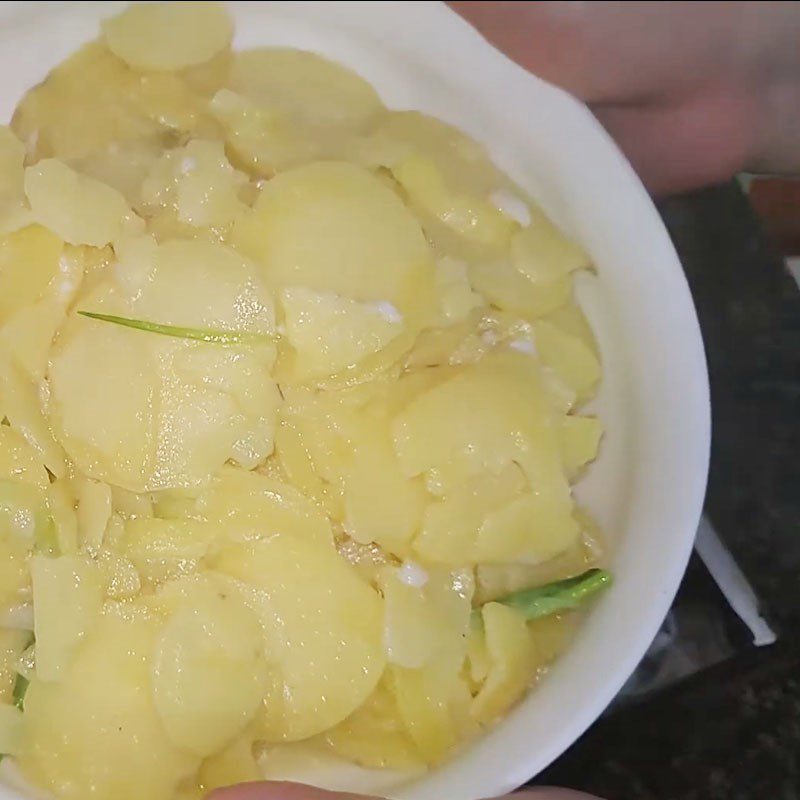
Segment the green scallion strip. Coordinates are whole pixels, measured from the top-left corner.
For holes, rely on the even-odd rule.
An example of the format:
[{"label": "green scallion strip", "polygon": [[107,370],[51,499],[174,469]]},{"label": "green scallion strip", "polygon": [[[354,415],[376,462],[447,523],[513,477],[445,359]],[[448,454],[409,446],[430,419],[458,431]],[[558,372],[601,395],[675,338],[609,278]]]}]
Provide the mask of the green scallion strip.
[{"label": "green scallion strip", "polygon": [[12,697],[13,703],[20,711],[24,711],[24,700],[30,681],[20,674],[17,674],[16,680],[13,689]]},{"label": "green scallion strip", "polygon": [[512,593],[495,601],[520,611],[528,621],[562,611],[576,609],[599,592],[611,585],[613,576],[604,569],[593,568],[577,576],[545,584],[541,586]]},{"label": "green scallion strip", "polygon": [[274,341],[271,335],[252,332],[200,329],[176,326],[87,311],[77,311],[79,315],[95,320],[103,321],[138,330],[172,337],[225,345],[254,344]]}]

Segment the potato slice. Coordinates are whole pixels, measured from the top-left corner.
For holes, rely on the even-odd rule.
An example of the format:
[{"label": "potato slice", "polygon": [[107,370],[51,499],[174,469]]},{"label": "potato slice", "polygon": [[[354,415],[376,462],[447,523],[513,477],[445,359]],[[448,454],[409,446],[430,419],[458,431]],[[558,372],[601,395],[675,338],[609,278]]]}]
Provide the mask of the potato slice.
[{"label": "potato slice", "polygon": [[299,380],[318,375],[330,375],[354,366],[368,355],[382,349],[403,331],[402,317],[391,304],[363,303],[328,292],[317,292],[301,287],[289,287],[281,291],[286,339],[296,351],[294,374]]},{"label": "potato slice", "polygon": [[31,634],[27,631],[4,628],[0,630],[0,703],[12,703],[13,690],[17,674],[16,666],[20,656],[29,644]]},{"label": "potato slice", "polygon": [[519,699],[535,678],[536,664],[534,646],[523,616],[518,611],[496,603],[489,603],[482,607],[482,616],[486,645],[490,661],[489,673],[483,686],[473,702],[471,710],[472,716],[481,723],[489,723],[506,711]]},{"label": "potato slice", "polygon": [[390,663],[403,667],[415,669],[442,658],[452,659],[458,662],[465,654],[465,640],[469,627],[474,580],[468,570],[423,569],[413,562],[407,562],[399,568],[385,568],[380,575],[380,584],[385,603],[384,643]]},{"label": "potato slice", "polygon": [[404,158],[392,167],[392,173],[408,195],[410,204],[426,218],[432,218],[447,229],[462,237],[470,244],[491,250],[504,250],[508,247],[512,233],[517,226],[516,222],[485,199],[450,189],[436,163],[432,159],[414,153]]},{"label": "potato slice", "polygon": [[215,479],[210,486],[201,496],[197,505],[197,515],[215,525],[229,537],[245,541],[266,538],[278,533],[300,537],[325,548],[333,548],[333,536],[330,523],[317,506],[291,485],[273,480],[259,474],[226,466]]},{"label": "potato slice", "polygon": [[[121,272],[101,281],[93,293],[84,297],[78,308],[172,325],[263,334],[266,341],[227,347],[133,330],[104,322],[72,316],[62,332],[51,362],[52,420],[58,436],[75,462],[88,475],[136,492],[198,485],[206,480],[230,458],[252,469],[270,454],[280,395],[268,371],[274,359],[274,347],[268,337],[275,325],[272,301],[252,265],[222,245],[196,241],[172,241],[158,247],[143,246],[121,262]],[[97,389],[87,401],[84,389],[88,383]]]},{"label": "potato slice", "polygon": [[94,563],[79,556],[64,556],[57,558],[34,556],[30,562],[34,596],[35,631],[36,639],[36,676],[43,681],[55,681],[64,677],[70,669],[78,645],[89,633],[99,617],[102,600],[102,591],[100,575]]},{"label": "potato slice", "polygon": [[32,681],[25,698],[23,745],[19,760],[24,772],[41,785],[66,800],[80,800],[89,796],[104,800],[137,800],[142,797],[158,800],[171,800],[178,785],[198,767],[198,760],[172,745],[154,708],[150,686],[149,662],[157,629],[156,621],[141,615],[123,618],[111,614],[100,617],[97,626],[77,652],[75,661],[58,682],[48,683],[36,678]]},{"label": "potato slice", "polygon": [[587,400],[594,392],[601,378],[601,367],[597,356],[581,339],[564,331],[549,321],[543,319],[537,321],[534,326],[537,348],[543,363],[555,372],[558,377],[571,389],[576,393],[579,402]]},{"label": "potato slice", "polygon": [[210,2],[136,3],[118,15],[104,21],[103,31],[107,45],[112,52],[132,67],[143,70],[164,71],[175,70],[204,63],[229,46],[233,35],[233,23],[222,4]]},{"label": "potato slice", "polygon": [[570,479],[574,479],[584,466],[596,458],[603,433],[603,426],[599,419],[595,417],[572,415],[567,415],[562,418],[560,435],[563,457],[566,473]]},{"label": "potato slice", "polygon": [[508,503],[526,487],[526,480],[520,469],[513,463],[497,474],[484,474],[468,480],[440,501],[431,503],[426,508],[421,531],[414,541],[414,551],[426,562],[460,565],[477,561],[476,542],[479,530],[490,513]]},{"label": "potato slice", "polygon": [[4,414],[12,427],[19,432],[39,455],[45,466],[57,477],[62,477],[66,474],[67,468],[64,452],[60,445],[55,441],[53,434],[43,414],[39,393],[20,368],[0,351],[0,414]]},{"label": "potato slice", "polygon": [[360,127],[383,108],[377,93],[368,82],[342,65],[311,52],[289,48],[259,48],[238,53],[234,56],[230,77],[230,88],[263,107],[281,112],[301,128],[352,129]]},{"label": "potato slice", "polygon": [[167,151],[152,167],[148,176],[141,185],[141,199],[146,209],[165,208],[174,211],[179,221],[198,228],[224,226],[231,222],[247,208],[239,199],[238,192],[247,177],[233,168],[226,157],[223,142],[196,139],[191,141],[184,147]]},{"label": "potato slice", "polygon": [[154,518],[143,518],[127,521],[124,534],[118,546],[120,551],[132,561],[141,577],[147,585],[152,586],[196,572],[199,564],[220,532],[215,526],[193,520],[170,520]]},{"label": "potato slice", "polygon": [[195,755],[206,757],[222,749],[241,733],[257,712],[267,685],[267,667],[261,644],[262,636],[257,617],[239,598],[202,582],[194,583],[197,591],[189,591],[185,600],[168,620],[156,640],[152,665],[153,696],[156,709],[170,739],[174,745]]},{"label": "potato slice", "polygon": [[231,548],[222,553],[216,563],[216,569],[253,589],[244,596],[258,614],[263,628],[265,652],[278,677],[277,691],[265,701],[258,736],[269,741],[294,741],[312,736],[335,725],[359,707],[374,689],[382,673],[385,661],[381,647],[382,605],[378,596],[334,550],[290,534],[277,533],[267,539]]},{"label": "potato slice", "polygon": [[559,462],[551,467],[560,470],[560,455],[540,372],[535,360],[516,352],[495,353],[459,371],[453,376],[416,397],[393,421],[394,443],[402,468],[408,476],[448,465],[451,461],[461,460],[475,475],[487,470],[496,472],[515,459],[530,478],[534,461]]},{"label": "potato slice", "polygon": [[25,170],[25,191],[35,220],[71,244],[101,247],[119,238],[126,224],[134,222],[134,216],[122,194],[108,185],[79,174],[64,163],[54,159],[45,159]]},{"label": "potato slice", "polygon": [[4,324],[15,312],[41,299],[45,294],[51,281],[59,273],[59,261],[63,248],[63,242],[59,237],[39,225],[31,225],[13,233],[8,234],[0,238],[0,325]]},{"label": "potato slice", "polygon": [[568,301],[572,290],[572,282],[568,275],[560,275],[551,280],[535,283],[508,261],[487,259],[477,261],[470,266],[469,273],[473,287],[497,308],[519,315],[526,319],[536,319],[558,308]]},{"label": "potato slice", "polygon": [[205,794],[216,789],[242,783],[255,782],[263,778],[254,754],[254,743],[251,736],[243,735],[237,739],[223,750],[206,759],[201,766],[199,773],[199,782]]},{"label": "potato slice", "polygon": [[516,232],[511,241],[511,254],[513,266],[535,284],[546,284],[567,275],[574,270],[588,267],[590,263],[589,257],[578,244],[572,241],[547,219],[543,213],[539,212],[533,216],[528,226]]},{"label": "potato slice", "polygon": [[347,718],[324,734],[325,741],[336,754],[361,766],[377,769],[409,769],[421,766],[423,762],[415,745],[400,718],[396,700],[388,684],[384,679],[361,707]]},{"label": "potato slice", "polygon": [[49,487],[49,479],[46,470],[37,453],[18,432],[5,425],[0,425],[0,479],[9,479],[18,480],[36,487],[43,491]]},{"label": "potato slice", "polygon": [[23,182],[24,176],[24,168],[25,148],[10,128],[0,125],[0,222],[0,232],[13,231],[25,224],[28,220],[29,214],[26,206]]},{"label": "potato slice", "polygon": [[233,236],[234,244],[262,265],[266,279],[275,287],[301,286],[313,291],[332,292],[361,302],[388,302],[398,309],[409,325],[431,314],[435,303],[432,258],[421,228],[396,195],[364,169],[344,162],[315,162],[282,173],[265,184],[250,214],[235,225]]}]

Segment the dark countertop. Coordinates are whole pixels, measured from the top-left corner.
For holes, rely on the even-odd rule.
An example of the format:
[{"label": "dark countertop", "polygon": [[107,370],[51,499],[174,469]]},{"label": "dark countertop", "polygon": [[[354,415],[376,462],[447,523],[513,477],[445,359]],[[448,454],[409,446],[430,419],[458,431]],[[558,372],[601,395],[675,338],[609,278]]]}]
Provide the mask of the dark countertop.
[{"label": "dark countertop", "polygon": [[736,183],[666,200],[660,207],[692,288],[705,341],[710,374],[713,414],[712,454],[706,512],[763,602],[761,610],[779,634],[778,644],[756,650],[730,612],[712,608],[707,572],[695,558],[674,608],[683,621],[719,615],[714,629],[725,628],[730,648],[721,648],[715,664],[668,687],[613,708],[535,782],[588,790],[611,800],[800,800],[800,455],[800,294],[794,281],[762,233],[757,220]]}]

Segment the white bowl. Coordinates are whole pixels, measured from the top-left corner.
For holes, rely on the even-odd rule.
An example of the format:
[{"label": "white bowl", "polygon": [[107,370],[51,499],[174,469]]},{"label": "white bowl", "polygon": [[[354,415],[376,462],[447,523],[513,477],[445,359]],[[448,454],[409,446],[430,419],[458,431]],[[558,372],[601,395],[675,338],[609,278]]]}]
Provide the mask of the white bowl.
[{"label": "white bowl", "polygon": [[[600,340],[606,377],[596,407],[608,427],[601,457],[577,492],[617,542],[610,565],[617,579],[613,589],[593,608],[574,645],[523,703],[489,733],[445,765],[422,778],[381,788],[394,796],[411,800],[469,800],[511,790],[551,763],[598,717],[636,666],[657,631],[679,585],[691,549],[703,499],[709,454],[710,420],[707,375],[700,332],[688,288],[670,240],[650,200],[627,162],[584,106],[511,63],[442,4],[426,2],[229,3],[237,21],[237,47],[280,44],[315,50],[349,65],[373,83],[389,107],[421,110],[448,120],[488,145],[496,161],[593,255],[599,277],[584,276],[578,289]],[[98,21],[124,3],[3,3],[0,12],[0,117],[8,119],[19,97],[80,44],[96,36]],[[0,786],[0,800],[15,800],[23,795]]]}]

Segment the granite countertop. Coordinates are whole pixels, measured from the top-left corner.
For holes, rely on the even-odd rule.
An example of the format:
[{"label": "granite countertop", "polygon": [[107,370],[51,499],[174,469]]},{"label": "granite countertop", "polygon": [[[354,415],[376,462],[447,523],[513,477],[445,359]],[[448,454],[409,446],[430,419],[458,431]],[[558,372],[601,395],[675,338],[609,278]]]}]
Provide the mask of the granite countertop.
[{"label": "granite countertop", "polygon": [[[694,296],[706,346],[710,374],[713,414],[712,452],[706,513],[759,595],[763,612],[780,636],[777,645],[755,649],[739,636],[739,646],[721,656],[716,664],[661,691],[630,702],[604,716],[572,748],[535,781],[590,791],[612,800],[800,800],[800,444],[800,295],[796,284],[764,236],[738,184],[732,183],[667,200],[659,207],[680,256]],[[694,561],[684,585],[697,582],[701,565]]]}]

